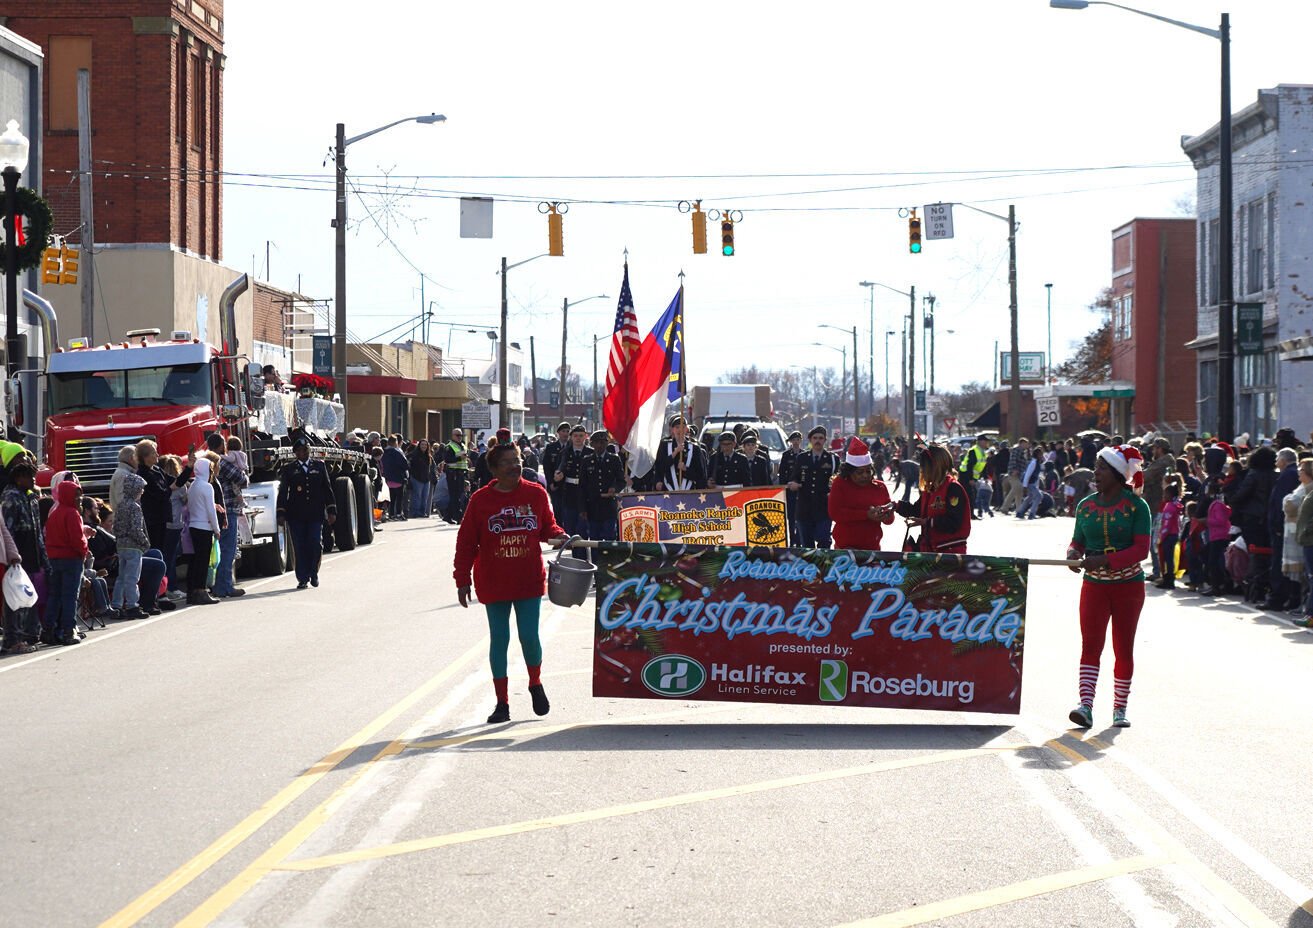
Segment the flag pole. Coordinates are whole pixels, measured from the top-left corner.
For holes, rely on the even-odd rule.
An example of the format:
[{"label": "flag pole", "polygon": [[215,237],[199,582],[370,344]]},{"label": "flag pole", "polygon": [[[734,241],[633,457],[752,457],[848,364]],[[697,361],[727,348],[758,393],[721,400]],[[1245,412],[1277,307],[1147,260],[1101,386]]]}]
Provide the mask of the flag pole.
[{"label": "flag pole", "polygon": [[[681,381],[686,382],[686,346],[687,342],[684,318],[684,284],[685,274],[682,268],[678,275],[680,283],[679,292],[680,309],[679,314],[680,333],[680,347]],[[677,459],[677,469],[682,482],[686,472],[691,428],[685,417],[685,404],[686,390],[681,389],[680,398],[680,417],[684,420],[685,434],[685,447]]]}]

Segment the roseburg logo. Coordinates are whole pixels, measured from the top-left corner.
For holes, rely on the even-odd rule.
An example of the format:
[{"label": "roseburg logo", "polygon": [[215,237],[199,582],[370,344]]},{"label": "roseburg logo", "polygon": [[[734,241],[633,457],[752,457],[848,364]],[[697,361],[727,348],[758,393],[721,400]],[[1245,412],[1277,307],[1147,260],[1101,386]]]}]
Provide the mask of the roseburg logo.
[{"label": "roseburg logo", "polygon": [[819,691],[819,699],[824,702],[842,702],[847,695],[849,674],[848,667],[844,660],[821,660]]},{"label": "roseburg logo", "polygon": [[698,661],[686,656],[674,654],[656,657],[647,662],[641,672],[642,683],[651,691],[662,696],[684,696],[697,692],[705,684],[707,677],[705,669]]}]

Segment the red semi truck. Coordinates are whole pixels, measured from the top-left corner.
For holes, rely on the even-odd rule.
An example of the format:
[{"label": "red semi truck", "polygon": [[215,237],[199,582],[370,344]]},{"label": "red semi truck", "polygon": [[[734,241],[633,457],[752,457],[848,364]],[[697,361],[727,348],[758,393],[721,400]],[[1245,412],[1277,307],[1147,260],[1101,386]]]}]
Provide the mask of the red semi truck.
[{"label": "red semi truck", "polygon": [[266,396],[259,364],[245,363],[238,350],[233,304],[249,284],[244,274],[226,289],[221,304],[222,346],[213,346],[182,330],[162,339],[158,329],[130,331],[124,341],[94,347],[74,338],[67,349],[51,346],[45,371],[48,409],[43,438],[44,463],[38,480],[44,485],[60,470],[72,470],[90,494],[106,494],[121,448],[145,438],[155,440],[161,453],[186,457],[190,450],[204,448],[208,433],[241,437],[251,468],[251,483],[244,493],[246,508],[239,521],[239,541],[244,563],[263,576],[292,568],[293,551],[286,530],[276,525],[276,502],[279,472],[293,457],[289,434],[302,430],[312,442],[311,456],[327,463],[337,497],[338,515],[331,541],[344,550],[373,541],[373,502],[368,456],[342,447],[335,441],[341,422],[340,405],[316,398],[295,399],[278,393]]}]

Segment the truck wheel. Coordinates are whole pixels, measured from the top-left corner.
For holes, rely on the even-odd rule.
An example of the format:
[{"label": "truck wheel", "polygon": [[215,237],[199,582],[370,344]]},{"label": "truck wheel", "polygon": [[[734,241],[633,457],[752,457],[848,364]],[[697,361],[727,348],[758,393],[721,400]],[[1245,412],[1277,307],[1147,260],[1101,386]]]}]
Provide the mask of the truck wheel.
[{"label": "truck wheel", "polygon": [[293,553],[288,526],[284,525],[277,528],[272,542],[257,548],[251,559],[256,576],[277,576],[293,567]]},{"label": "truck wheel", "polygon": [[356,474],[351,477],[351,482],[354,488],[355,495],[357,527],[356,536],[358,544],[363,545],[371,544],[374,537],[373,502],[371,487],[368,477],[363,474]]},{"label": "truck wheel", "polygon": [[355,549],[357,542],[357,510],[354,489],[351,478],[344,475],[335,479],[333,488],[337,503],[337,517],[333,533],[337,548],[342,551],[349,551]]}]

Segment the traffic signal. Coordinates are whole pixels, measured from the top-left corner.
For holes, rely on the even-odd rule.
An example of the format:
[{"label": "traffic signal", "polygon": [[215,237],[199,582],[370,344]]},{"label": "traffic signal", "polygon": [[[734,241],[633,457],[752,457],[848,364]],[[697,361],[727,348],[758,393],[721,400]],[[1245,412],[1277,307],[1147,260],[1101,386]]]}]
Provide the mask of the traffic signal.
[{"label": "traffic signal", "polygon": [[563,218],[561,214],[553,209],[548,215],[549,231],[549,256],[563,256]]},{"label": "traffic signal", "polygon": [[48,284],[59,284],[61,266],[59,249],[55,247],[50,247],[43,252],[42,261],[42,282]]},{"label": "traffic signal", "polygon": [[707,254],[707,246],[706,214],[700,208],[696,207],[691,211],[693,242],[693,254]]},{"label": "traffic signal", "polygon": [[65,247],[59,249],[62,267],[59,284],[76,284],[78,280],[79,260],[79,254],[78,250]]},{"label": "traffic signal", "polygon": [[914,215],[909,218],[909,249],[910,253],[915,254],[921,253],[922,247],[922,233],[921,220]]},{"label": "traffic signal", "polygon": [[732,256],[735,254],[734,233],[734,225],[733,221],[727,219],[721,222],[722,228],[722,254],[725,256]]}]

